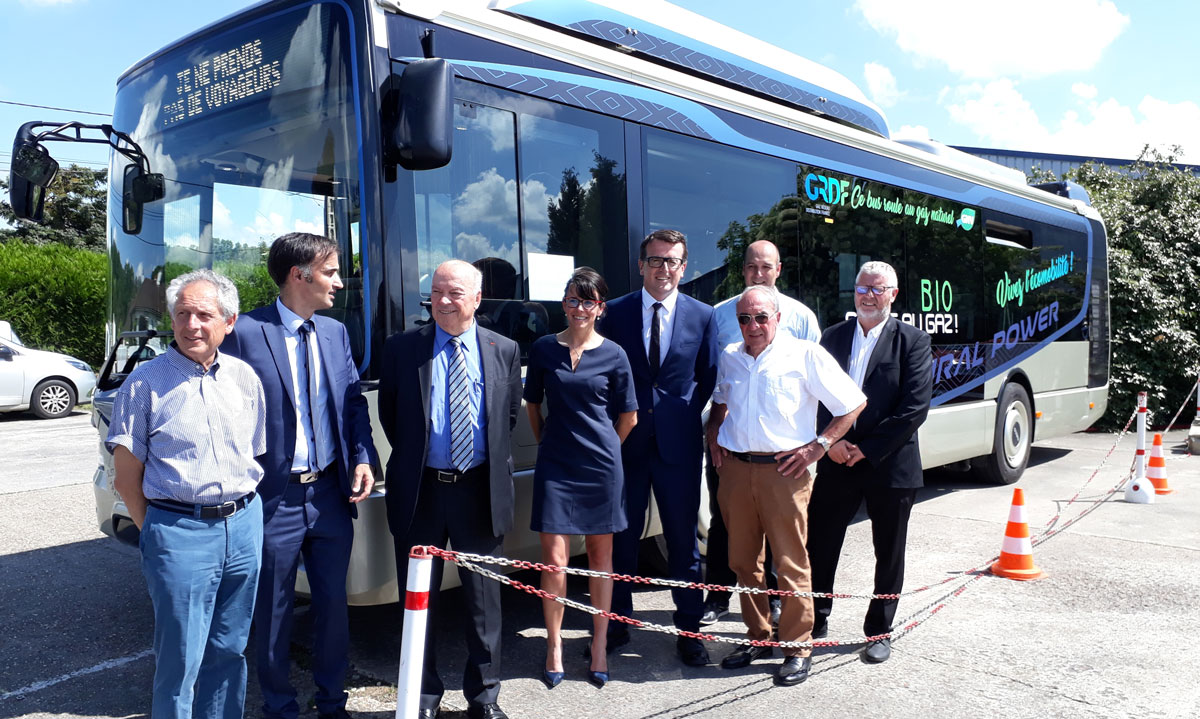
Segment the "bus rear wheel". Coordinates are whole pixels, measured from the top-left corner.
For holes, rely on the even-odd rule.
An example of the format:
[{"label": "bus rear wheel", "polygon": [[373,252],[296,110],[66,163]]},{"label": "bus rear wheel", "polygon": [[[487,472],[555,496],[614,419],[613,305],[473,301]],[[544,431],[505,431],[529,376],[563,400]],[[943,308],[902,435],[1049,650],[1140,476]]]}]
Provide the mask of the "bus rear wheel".
[{"label": "bus rear wheel", "polygon": [[1006,485],[1015,483],[1022,475],[1028,463],[1032,441],[1033,431],[1031,404],[1028,393],[1022,385],[1010,381],[1004,388],[999,398],[993,449],[992,453],[972,460],[972,468],[978,477],[989,483]]}]

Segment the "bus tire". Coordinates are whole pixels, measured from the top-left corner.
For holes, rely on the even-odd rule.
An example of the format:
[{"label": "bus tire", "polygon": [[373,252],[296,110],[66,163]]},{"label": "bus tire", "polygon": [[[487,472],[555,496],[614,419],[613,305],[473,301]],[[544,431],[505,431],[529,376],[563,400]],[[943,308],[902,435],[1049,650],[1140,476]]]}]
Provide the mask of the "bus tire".
[{"label": "bus tire", "polygon": [[1028,393],[1023,386],[1015,382],[1008,382],[999,396],[994,441],[993,453],[972,460],[972,468],[980,479],[988,483],[1006,485],[1015,483],[1022,475],[1028,463],[1032,443],[1033,429],[1031,405]]},{"label": "bus tire", "polygon": [[43,419],[54,419],[70,414],[76,403],[75,389],[67,382],[57,379],[47,379],[36,386],[31,396],[31,409],[35,415]]}]

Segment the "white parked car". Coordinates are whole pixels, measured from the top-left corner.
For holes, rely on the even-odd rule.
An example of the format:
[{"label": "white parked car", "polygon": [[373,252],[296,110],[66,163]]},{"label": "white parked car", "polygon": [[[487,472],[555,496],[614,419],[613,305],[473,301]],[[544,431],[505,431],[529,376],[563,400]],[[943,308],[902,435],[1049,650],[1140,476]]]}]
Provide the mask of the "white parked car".
[{"label": "white parked car", "polygon": [[22,345],[7,323],[0,321],[0,412],[8,412],[30,410],[40,418],[56,418],[68,415],[79,401],[89,401],[96,385],[96,376],[89,364],[68,355],[32,349]]}]

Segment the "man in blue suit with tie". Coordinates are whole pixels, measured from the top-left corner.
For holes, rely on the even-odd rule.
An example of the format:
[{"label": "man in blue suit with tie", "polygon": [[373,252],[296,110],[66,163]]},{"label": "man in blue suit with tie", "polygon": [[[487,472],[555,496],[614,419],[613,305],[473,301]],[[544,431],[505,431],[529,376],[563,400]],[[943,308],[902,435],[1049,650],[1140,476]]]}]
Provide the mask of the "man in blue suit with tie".
[{"label": "man in blue suit with tie", "polygon": [[305,233],[290,233],[277,238],[268,252],[268,271],[280,290],[276,302],[244,314],[226,343],[228,353],[249,362],[261,380],[266,395],[267,452],[258,459],[265,473],[258,490],[263,502],[264,536],[261,572],[254,614],[257,673],[264,699],[263,716],[269,719],[295,719],[299,713],[296,690],[289,681],[289,654],[296,575],[301,555],[311,590],[314,633],[313,668],[318,714],[321,719],[346,718],[344,680],[348,667],[349,630],[345,582],[351,554],[356,505],[370,494],[374,481],[372,466],[378,463],[366,404],[344,324],[315,312],[332,307],[335,293],[343,287],[339,275],[338,245],[326,237]]},{"label": "man in blue suit with tie", "polygon": [[[640,248],[638,265],[644,288],[611,301],[599,332],[623,347],[631,362],[638,404],[638,423],[622,446],[628,528],[614,536],[614,571],[636,575],[638,552],[651,490],[655,494],[667,546],[669,571],[672,579],[701,582],[697,530],[703,450],[702,413],[716,385],[717,329],[712,307],[678,292],[678,285],[687,268],[686,236],[675,230],[657,230],[646,237]],[[675,627],[697,632],[703,612],[703,596],[700,590],[673,589]],[[690,667],[709,664],[709,655],[699,639],[680,637],[676,644],[681,660]],[[631,584],[616,582],[611,610],[625,616],[633,615]],[[631,641],[626,625],[614,623],[610,625],[607,648],[610,652]]]}]

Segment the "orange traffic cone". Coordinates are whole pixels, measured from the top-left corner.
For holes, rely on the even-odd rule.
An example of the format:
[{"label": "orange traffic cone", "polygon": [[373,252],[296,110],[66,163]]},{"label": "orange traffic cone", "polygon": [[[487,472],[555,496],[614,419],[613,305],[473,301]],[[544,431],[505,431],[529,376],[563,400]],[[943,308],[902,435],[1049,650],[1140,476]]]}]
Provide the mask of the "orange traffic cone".
[{"label": "orange traffic cone", "polygon": [[1025,515],[1025,506],[1023,490],[1015,487],[1012,505],[999,560],[991,566],[992,573],[1002,577],[1019,580],[1033,580],[1042,578],[1047,575],[1034,565],[1028,524]]},{"label": "orange traffic cone", "polygon": [[1146,469],[1146,479],[1151,482],[1157,495],[1169,494],[1173,492],[1168,486],[1165,461],[1162,448],[1162,434],[1155,433],[1152,446]]}]

